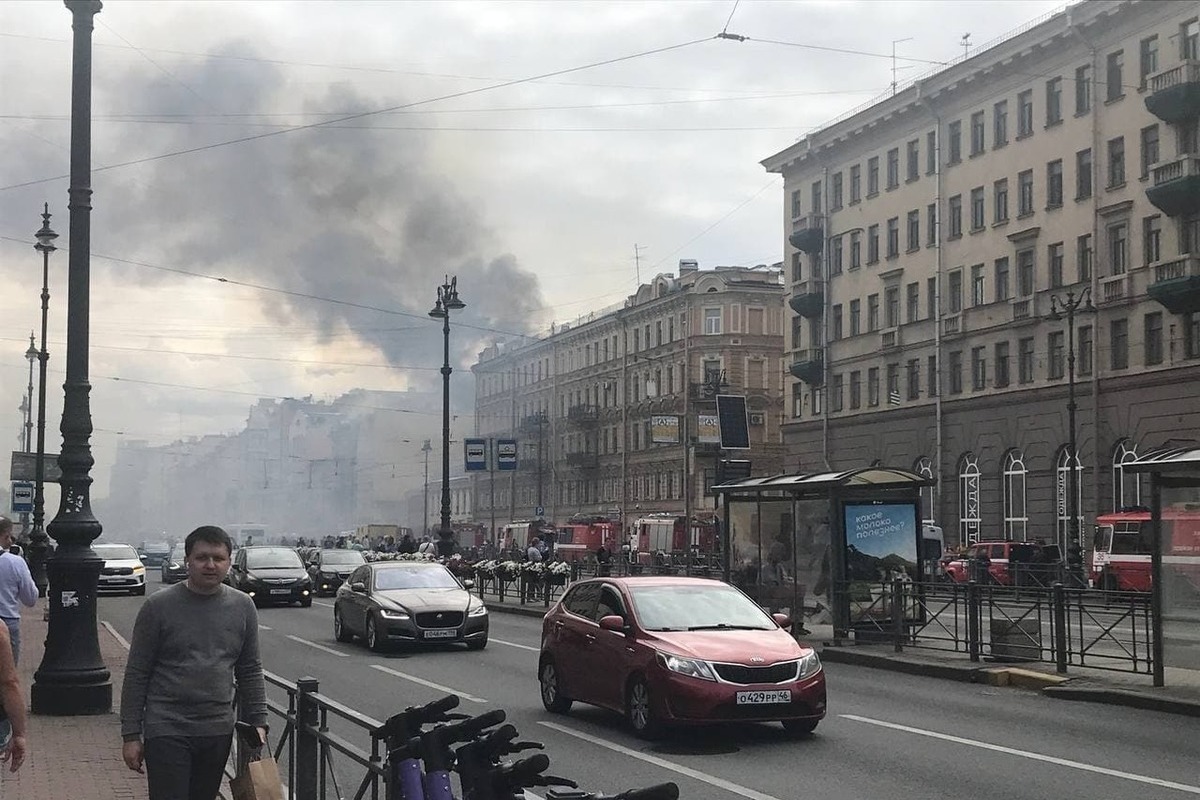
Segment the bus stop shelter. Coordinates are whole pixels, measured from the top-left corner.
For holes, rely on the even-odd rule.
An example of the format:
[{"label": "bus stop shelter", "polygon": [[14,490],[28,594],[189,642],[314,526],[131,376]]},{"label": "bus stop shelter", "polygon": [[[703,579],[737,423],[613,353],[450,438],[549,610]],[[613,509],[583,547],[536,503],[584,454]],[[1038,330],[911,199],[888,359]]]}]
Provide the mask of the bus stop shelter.
[{"label": "bus stop shelter", "polygon": [[851,588],[901,577],[919,582],[923,576],[923,557],[921,553],[921,489],[932,484],[931,479],[906,469],[875,466],[844,471],[755,477],[718,484],[712,487],[724,511],[721,529],[724,580],[735,585],[771,611],[787,609],[795,623],[801,626],[805,620],[833,623],[835,636],[846,636],[851,622]]},{"label": "bus stop shelter", "polygon": [[1124,471],[1148,475],[1150,483],[1152,543],[1151,554],[1151,595],[1153,682],[1155,686],[1165,686],[1167,669],[1182,669],[1200,672],[1200,654],[1194,644],[1200,625],[1200,447],[1166,448],[1154,451],[1123,467]]}]

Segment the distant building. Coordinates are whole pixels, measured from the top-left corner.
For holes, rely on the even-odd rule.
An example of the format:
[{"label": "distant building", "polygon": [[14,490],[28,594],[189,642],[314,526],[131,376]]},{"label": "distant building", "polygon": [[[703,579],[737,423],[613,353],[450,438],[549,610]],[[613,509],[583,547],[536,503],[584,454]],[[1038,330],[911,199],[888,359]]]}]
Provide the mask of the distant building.
[{"label": "distant building", "polygon": [[[784,178],[790,372],[785,436],[789,463],[810,470],[882,463],[918,470],[939,480],[926,497],[926,517],[945,526],[952,542],[986,538],[1068,540],[1070,471],[1079,475],[1081,518],[1148,500],[1139,477],[1124,473],[1122,464],[1173,439],[1200,437],[1200,40],[1195,3],[1093,1],[1073,5],[814,133],[762,162]],[[1067,405],[1072,339],[1078,403],[1077,454],[1070,452]],[[1096,310],[1083,305],[1071,331],[1056,306],[1087,293]]]}]

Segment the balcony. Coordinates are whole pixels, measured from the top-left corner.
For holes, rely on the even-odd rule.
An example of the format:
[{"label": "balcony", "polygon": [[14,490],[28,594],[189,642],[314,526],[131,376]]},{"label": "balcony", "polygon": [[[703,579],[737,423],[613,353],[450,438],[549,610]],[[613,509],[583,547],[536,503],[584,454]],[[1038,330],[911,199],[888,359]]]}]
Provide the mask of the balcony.
[{"label": "balcony", "polygon": [[809,215],[798,222],[799,226],[789,237],[789,243],[798,250],[807,254],[816,254],[822,251],[824,243],[824,232],[820,217],[816,215]]},{"label": "balcony", "polygon": [[820,284],[816,281],[807,281],[796,284],[789,302],[790,308],[802,317],[809,318],[821,317],[824,307],[824,296]]},{"label": "balcony", "polygon": [[881,350],[887,350],[894,349],[902,346],[902,339],[899,327],[895,327],[886,329],[881,332]]},{"label": "balcony", "polygon": [[1168,215],[1174,217],[1184,216],[1200,211],[1200,155],[1190,154],[1153,168],[1153,185],[1145,191],[1151,203]]},{"label": "balcony", "polygon": [[583,426],[595,424],[599,418],[599,410],[597,406],[588,404],[575,405],[568,408],[567,419],[570,424]]},{"label": "balcony", "polygon": [[520,430],[526,432],[532,432],[536,434],[540,426],[548,423],[548,416],[543,412],[528,415],[521,419],[519,426]]},{"label": "balcony", "polygon": [[942,320],[943,335],[956,335],[962,332],[962,314],[953,314],[955,315],[944,317]]},{"label": "balcony", "polygon": [[790,375],[810,385],[821,385],[823,381],[824,368],[823,353],[820,349],[797,350],[795,359],[789,369]]},{"label": "balcony", "polygon": [[572,452],[566,454],[566,465],[571,468],[588,470],[598,468],[599,464],[599,459],[597,454],[593,452]]},{"label": "balcony", "polygon": [[1192,254],[1178,257],[1169,261],[1156,262],[1153,266],[1153,282],[1147,287],[1147,294],[1173,314],[1200,313],[1200,255]]},{"label": "balcony", "polygon": [[1105,304],[1114,304],[1132,300],[1133,294],[1131,274],[1126,273],[1100,278],[1100,301]]},{"label": "balcony", "polygon": [[1148,79],[1149,92],[1145,98],[1146,107],[1154,115],[1165,122],[1174,124],[1200,116],[1200,59],[1187,59],[1172,68],[1150,75]]}]

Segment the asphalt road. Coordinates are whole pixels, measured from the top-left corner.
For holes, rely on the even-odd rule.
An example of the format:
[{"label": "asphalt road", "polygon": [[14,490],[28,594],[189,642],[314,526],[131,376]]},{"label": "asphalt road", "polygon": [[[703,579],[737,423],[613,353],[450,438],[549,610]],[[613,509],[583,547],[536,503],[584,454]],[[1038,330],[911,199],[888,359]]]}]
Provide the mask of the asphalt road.
[{"label": "asphalt road", "polygon": [[[376,656],[358,644],[337,644],[332,637],[332,600],[320,599],[310,609],[276,608],[259,612],[265,668],[286,677],[315,676],[322,693],[380,720],[410,704],[427,702],[453,690],[465,698],[461,709],[473,713],[503,707],[524,738],[545,741],[552,773],[572,778],[586,789],[612,791],[674,779],[686,800],[801,800],[934,800],[938,798],[1093,800],[1118,797],[1161,798],[1200,796],[1200,772],[1196,759],[1200,720],[1137,710],[1052,700],[1030,691],[955,683],[838,664],[828,665],[829,715],[813,736],[790,740],[777,725],[738,725],[681,732],[663,742],[646,744],[633,737],[614,714],[576,705],[568,717],[550,715],[541,708],[535,676],[540,619],[495,613],[491,621],[491,644],[481,653],[453,647]],[[141,598],[102,597],[98,615],[128,639]],[[359,776],[344,765],[338,767],[344,797],[354,794],[345,784]],[[350,728],[334,724],[337,733],[352,737]],[[160,588],[152,573],[150,592]]]}]

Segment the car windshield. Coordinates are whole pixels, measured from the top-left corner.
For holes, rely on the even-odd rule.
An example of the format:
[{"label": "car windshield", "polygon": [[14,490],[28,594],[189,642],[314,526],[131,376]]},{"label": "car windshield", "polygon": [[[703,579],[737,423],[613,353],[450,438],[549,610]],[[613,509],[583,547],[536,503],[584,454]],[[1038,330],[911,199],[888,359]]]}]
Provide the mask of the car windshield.
[{"label": "car windshield", "polygon": [[253,549],[247,550],[246,561],[247,569],[296,568],[304,568],[298,555],[295,551],[284,548],[272,548],[270,549]]},{"label": "car windshield", "polygon": [[174,561],[178,561],[182,562],[186,556],[186,549],[184,544],[178,544],[174,546],[169,557]]},{"label": "car windshield", "polygon": [[169,544],[162,542],[153,542],[151,543],[147,543],[144,547],[144,552],[153,553],[169,553],[171,549]]},{"label": "car windshield", "polygon": [[321,558],[324,565],[359,565],[366,562],[360,551],[344,550],[324,551]]},{"label": "car windshield", "polygon": [[375,582],[375,589],[381,591],[401,589],[427,589],[462,588],[449,571],[442,567],[420,567],[390,566],[376,571]]},{"label": "car windshield", "polygon": [[132,546],[126,545],[94,545],[93,550],[105,560],[139,560],[138,552]]},{"label": "car windshield", "polygon": [[765,612],[737,590],[724,584],[713,583],[704,585],[632,586],[630,590],[636,615],[643,628],[650,630],[664,630],[743,629],[770,630],[777,626]]}]

